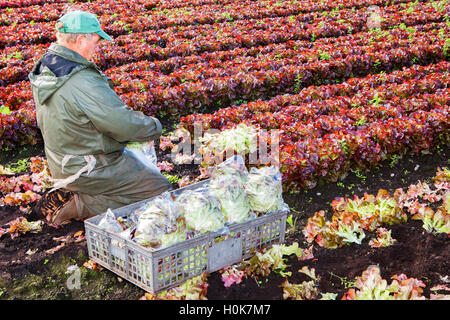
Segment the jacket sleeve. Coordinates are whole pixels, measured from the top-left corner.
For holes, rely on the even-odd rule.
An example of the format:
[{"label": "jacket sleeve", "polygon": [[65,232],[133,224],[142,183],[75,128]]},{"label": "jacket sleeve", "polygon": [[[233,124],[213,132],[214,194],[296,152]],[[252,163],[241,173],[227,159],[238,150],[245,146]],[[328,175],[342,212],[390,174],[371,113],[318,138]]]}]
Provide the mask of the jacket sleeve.
[{"label": "jacket sleeve", "polygon": [[72,93],[77,105],[86,115],[98,131],[120,142],[126,142],[130,141],[137,142],[141,142],[158,139],[162,131],[162,127],[159,120],[153,117],[146,116],[142,112],[134,111],[123,103],[102,75],[96,72],[89,70],[83,70],[73,79],[75,82]]}]

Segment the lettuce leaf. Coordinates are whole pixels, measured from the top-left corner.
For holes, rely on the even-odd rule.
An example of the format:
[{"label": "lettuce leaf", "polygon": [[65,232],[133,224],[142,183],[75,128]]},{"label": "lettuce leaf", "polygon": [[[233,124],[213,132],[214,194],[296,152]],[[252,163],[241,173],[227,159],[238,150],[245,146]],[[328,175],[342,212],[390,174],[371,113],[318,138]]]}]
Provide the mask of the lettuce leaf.
[{"label": "lettuce leaf", "polygon": [[353,220],[349,225],[341,221],[338,221],[330,226],[330,231],[336,235],[340,237],[342,242],[350,244],[351,243],[361,244],[361,241],[365,238],[365,234],[363,229],[361,225],[357,222]]},{"label": "lettuce leaf", "polygon": [[282,283],[283,293],[283,299],[300,300],[309,300],[318,299],[320,292],[314,280],[308,281],[304,281],[299,284],[291,284],[287,279]]},{"label": "lettuce leaf", "polygon": [[370,194],[366,194],[361,198],[355,196],[354,199],[340,198],[333,201],[332,204],[333,210],[338,214],[345,211],[351,213],[356,213],[364,229],[371,231],[373,231],[384,224],[388,224],[389,225],[406,222],[407,218],[406,214],[398,204],[395,198],[391,197],[387,191],[380,188],[376,196]]},{"label": "lettuce leaf", "polygon": [[268,276],[273,271],[280,273],[283,276],[290,276],[292,273],[283,271],[287,268],[283,256],[287,256],[292,254],[296,255],[298,259],[302,259],[306,256],[311,257],[311,249],[302,249],[298,247],[298,243],[295,242],[289,246],[282,244],[278,245],[274,245],[269,249],[262,252],[256,252],[255,256],[248,260],[243,262],[242,265],[247,275],[255,275]]},{"label": "lettuce leaf", "polygon": [[444,211],[442,207],[437,209],[436,212],[427,206],[423,206],[419,209],[417,214],[413,215],[412,219],[417,220],[423,220],[423,228],[427,231],[434,234],[443,233],[450,234],[450,214],[444,208]]},{"label": "lettuce leaf", "polygon": [[201,145],[198,151],[204,155],[221,156],[228,152],[236,152],[243,155],[256,151],[257,145],[256,143],[257,139],[257,128],[254,126],[249,126],[243,123],[242,123],[231,129],[226,129],[217,133],[210,133],[206,132],[199,140]]},{"label": "lettuce leaf", "polygon": [[207,300],[207,290],[209,286],[207,279],[208,276],[205,272],[199,275],[188,280],[184,283],[177,287],[171,289],[165,290],[157,294],[145,293],[139,300]]}]

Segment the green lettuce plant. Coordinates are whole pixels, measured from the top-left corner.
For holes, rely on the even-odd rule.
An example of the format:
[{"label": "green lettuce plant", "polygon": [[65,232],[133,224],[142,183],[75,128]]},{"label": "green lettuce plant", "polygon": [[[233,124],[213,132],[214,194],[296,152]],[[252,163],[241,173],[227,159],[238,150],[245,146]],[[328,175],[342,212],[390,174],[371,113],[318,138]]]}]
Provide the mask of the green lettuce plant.
[{"label": "green lettuce plant", "polygon": [[406,222],[407,218],[406,214],[397,203],[395,199],[391,197],[386,190],[380,189],[376,196],[366,194],[361,198],[355,196],[353,200],[345,198],[339,198],[332,201],[333,214],[331,220],[326,219],[324,210],[320,210],[310,217],[303,231],[304,236],[309,243],[315,241],[321,246],[331,249],[335,249],[341,247],[346,244],[355,243],[360,244],[365,237],[364,230],[373,231],[386,224],[390,225],[398,223]]},{"label": "green lettuce plant", "polygon": [[385,224],[391,225],[406,222],[407,218],[406,214],[398,204],[395,198],[391,197],[387,191],[383,189],[379,189],[377,195],[367,194],[360,198],[356,196],[352,199],[342,198],[335,200],[332,203],[333,210],[336,212],[346,211],[352,213],[356,213],[364,229],[371,231],[373,231],[377,228]]},{"label": "green lettuce plant", "polygon": [[171,289],[165,290],[157,294],[145,293],[146,294],[139,299],[141,300],[207,300],[206,294],[209,285],[207,281],[207,276],[206,272],[201,274],[186,281],[186,282],[179,286]]},{"label": "green lettuce plant", "polygon": [[303,249],[299,248],[298,243],[294,242],[291,246],[287,246],[283,244],[277,245],[273,245],[270,249],[263,252],[257,252],[250,260],[242,262],[242,267],[245,271],[247,275],[255,275],[268,276],[272,270],[283,276],[290,276],[292,272],[284,272],[287,266],[282,256],[288,256],[294,254],[300,259],[312,258],[312,254],[310,249]]},{"label": "green lettuce plant", "polygon": [[391,245],[395,243],[396,240],[392,238],[391,234],[391,230],[387,230],[386,228],[378,228],[376,231],[377,237],[369,241],[369,245],[373,248],[377,247],[386,247]]},{"label": "green lettuce plant", "polygon": [[319,291],[314,280],[306,281],[301,282],[303,283],[297,284],[291,284],[287,279],[282,283],[283,293],[283,299],[300,300],[309,300],[318,299]]},{"label": "green lettuce plant", "polygon": [[394,275],[392,283],[388,285],[386,280],[383,279],[380,274],[380,270],[378,266],[369,266],[355,282],[355,288],[352,288],[344,294],[343,300],[423,300],[426,298],[422,296],[423,289],[426,285],[421,281],[414,278],[407,278],[405,274],[398,275]]},{"label": "green lettuce plant", "polygon": [[[422,220],[423,224],[423,228],[430,233],[436,234],[441,233],[445,233],[450,234],[450,215],[448,209],[443,209],[446,205],[434,211],[430,208],[426,206],[421,206],[417,214],[413,215],[411,219],[416,220]],[[446,199],[448,199],[448,195],[448,191]]]},{"label": "green lettuce plant", "polygon": [[[310,269],[306,266],[305,266],[297,272],[303,273],[309,276],[312,280],[308,281],[304,281],[299,284],[294,284],[290,283],[287,279],[283,282],[282,286],[283,290],[283,299],[302,300],[335,300],[338,294],[328,293],[320,293],[318,285],[321,278],[315,274],[315,268]],[[321,297],[319,299],[319,293]]]},{"label": "green lettuce plant", "polygon": [[[427,183],[419,181],[415,184],[410,185],[406,192],[400,188],[395,191],[394,196],[401,207],[405,208],[411,215],[411,219],[423,221],[423,227],[426,231],[434,234],[443,233],[450,234],[450,193],[449,189],[450,183],[450,170],[438,167],[436,174],[433,178],[434,186],[431,186]],[[442,200],[442,204],[435,211],[430,206],[431,203],[436,203]]]}]

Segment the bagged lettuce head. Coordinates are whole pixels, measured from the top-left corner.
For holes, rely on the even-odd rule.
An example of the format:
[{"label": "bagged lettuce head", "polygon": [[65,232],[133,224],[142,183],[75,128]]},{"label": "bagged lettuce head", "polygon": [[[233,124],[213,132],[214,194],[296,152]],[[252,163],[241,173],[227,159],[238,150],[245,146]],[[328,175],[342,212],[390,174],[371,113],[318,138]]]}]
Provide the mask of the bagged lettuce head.
[{"label": "bagged lettuce head", "polygon": [[215,166],[212,171],[211,178],[214,179],[220,176],[224,176],[224,175],[228,176],[232,175],[236,177],[240,180],[244,185],[248,175],[248,171],[245,165],[244,159],[240,156],[236,155]]},{"label": "bagged lettuce head", "polygon": [[244,186],[248,173],[243,158],[239,156],[235,156],[214,167],[209,185],[209,192],[218,199],[221,210],[227,223],[240,223],[246,221],[251,217],[250,210],[246,194],[245,193]]},{"label": "bagged lettuce head", "polygon": [[281,174],[279,170],[276,166],[265,166],[267,167],[256,168],[252,168],[247,178],[245,186],[245,192],[246,192],[251,210],[262,213],[277,211],[285,208],[285,204],[282,197],[282,187]]},{"label": "bagged lettuce head", "polygon": [[113,212],[108,208],[106,213],[103,218],[102,218],[98,224],[98,227],[114,233],[119,233],[123,231],[124,230],[120,223],[117,220]]},{"label": "bagged lettuce head", "polygon": [[233,174],[220,174],[211,179],[209,186],[210,193],[218,199],[221,210],[227,223],[241,223],[251,218],[249,203],[246,195],[242,181],[239,177]]},{"label": "bagged lettuce head", "polygon": [[140,209],[137,214],[138,218],[136,225],[136,228],[134,240],[138,243],[144,246],[149,246],[155,248],[163,247],[186,240],[187,236],[186,224],[184,219],[181,215],[178,206],[169,195],[166,194],[153,200]]},{"label": "bagged lettuce head", "polygon": [[210,194],[208,188],[201,188],[194,190],[186,190],[174,201],[180,206],[181,213],[185,220],[187,227],[197,233],[204,233],[216,231],[224,227],[224,218],[219,206],[218,200]]}]

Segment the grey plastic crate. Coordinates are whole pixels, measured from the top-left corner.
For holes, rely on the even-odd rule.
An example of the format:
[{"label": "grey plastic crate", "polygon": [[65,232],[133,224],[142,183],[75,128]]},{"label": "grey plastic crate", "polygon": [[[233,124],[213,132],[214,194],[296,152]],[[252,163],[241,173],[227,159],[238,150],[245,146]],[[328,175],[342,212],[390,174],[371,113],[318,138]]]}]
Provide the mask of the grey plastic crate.
[{"label": "grey plastic crate", "polygon": [[[280,211],[267,214],[239,224],[229,225],[229,233],[224,235],[218,232],[210,232],[182,242],[158,249],[144,247],[131,240],[125,239],[113,233],[97,227],[104,214],[85,220],[85,228],[89,255],[90,259],[147,291],[151,293],[156,293],[180,285],[187,280],[204,272],[210,273],[249,258],[264,247],[269,247],[273,244],[283,243],[285,234],[287,211]],[[116,217],[127,216],[154,198],[150,198],[118,209],[112,210]],[[171,192],[176,196],[185,190],[198,188],[208,184],[210,180],[206,180]]]}]

